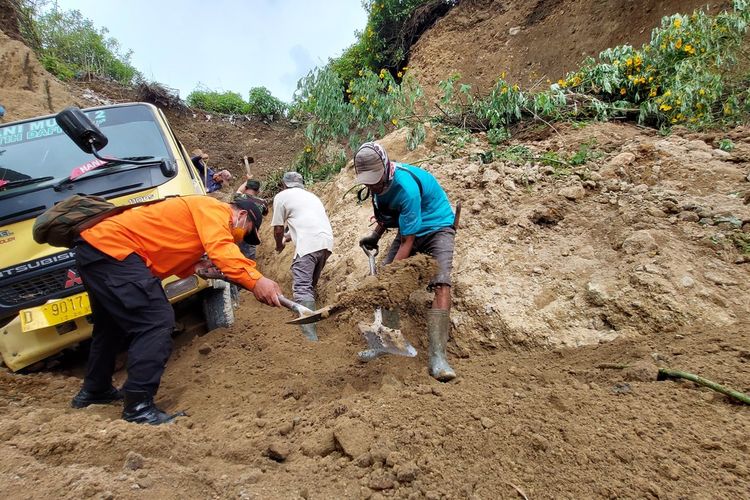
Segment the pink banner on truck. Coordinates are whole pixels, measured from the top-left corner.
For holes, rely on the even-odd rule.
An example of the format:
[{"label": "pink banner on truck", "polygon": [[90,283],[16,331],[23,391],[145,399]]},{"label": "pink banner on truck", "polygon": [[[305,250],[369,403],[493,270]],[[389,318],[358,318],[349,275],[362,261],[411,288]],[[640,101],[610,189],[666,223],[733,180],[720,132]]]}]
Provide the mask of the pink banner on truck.
[{"label": "pink banner on truck", "polygon": [[72,180],[107,163],[108,162],[99,159],[95,159],[73,169],[68,179]]}]

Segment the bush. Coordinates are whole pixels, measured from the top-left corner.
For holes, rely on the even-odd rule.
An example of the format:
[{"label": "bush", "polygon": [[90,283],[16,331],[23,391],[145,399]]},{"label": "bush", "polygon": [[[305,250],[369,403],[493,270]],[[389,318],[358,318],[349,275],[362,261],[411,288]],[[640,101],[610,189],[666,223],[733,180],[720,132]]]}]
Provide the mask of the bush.
[{"label": "bush", "polygon": [[204,88],[200,88],[188,94],[186,101],[189,106],[198,108],[206,111],[225,114],[249,114],[249,107],[248,103],[244,101],[240,94],[233,92],[220,92],[212,91]]},{"label": "bush", "polygon": [[249,91],[248,106],[248,113],[254,115],[265,117],[276,117],[281,116],[285,113],[286,105],[280,100],[272,95],[270,91],[264,87],[254,87]]},{"label": "bush", "polygon": [[[750,13],[749,0],[734,0],[734,10],[712,16],[696,10],[691,16],[678,14],[663,18],[661,27],[654,29],[650,42],[639,49],[625,45],[602,51],[597,62],[588,57],[578,71],[570,73],[547,90],[534,94],[526,94],[501,77],[487,96],[474,96],[469,85],[459,85],[460,76],[456,75],[440,83],[443,93],[442,108],[446,116],[442,121],[476,130],[501,130],[527,116],[543,120],[589,117],[604,120],[617,116],[635,119],[640,123],[663,128],[676,124],[698,127],[737,123],[746,120],[750,111],[749,74],[737,70],[736,59],[745,55],[743,49]],[[492,140],[497,141],[503,134],[493,131]]]},{"label": "bush", "polygon": [[55,3],[47,13],[39,14],[33,4],[23,5],[22,10],[33,17],[34,26],[25,28],[26,34],[34,40],[33,45],[40,60],[47,70],[63,80],[71,78],[80,73],[89,73],[111,78],[123,84],[129,84],[142,75],[130,64],[131,50],[122,54],[118,40],[107,36],[107,28],[97,29],[89,19],[83,17],[79,10],[62,11]]},{"label": "bush", "polygon": [[[304,175],[315,179],[321,171],[326,175],[338,171],[345,163],[347,149],[352,152],[364,141],[373,140],[376,135],[381,136],[394,127],[413,123],[415,106],[422,96],[422,90],[410,78],[405,77],[399,85],[385,68],[377,73],[365,69],[358,71],[357,76],[346,86],[337,72],[330,65],[321,69],[316,68],[299,82],[290,113],[295,118],[308,123],[305,129],[306,147],[297,160],[297,168]],[[421,124],[415,124],[411,131],[410,143],[413,147],[425,136]],[[338,148],[329,148],[331,143],[338,144]]]}]

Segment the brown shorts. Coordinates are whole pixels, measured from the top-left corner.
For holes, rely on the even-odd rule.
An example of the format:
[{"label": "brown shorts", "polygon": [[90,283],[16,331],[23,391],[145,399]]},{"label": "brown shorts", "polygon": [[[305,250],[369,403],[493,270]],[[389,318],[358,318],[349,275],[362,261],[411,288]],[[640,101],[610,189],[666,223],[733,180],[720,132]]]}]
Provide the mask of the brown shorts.
[{"label": "brown shorts", "polygon": [[[455,229],[447,227],[431,233],[416,238],[413,246],[411,255],[418,253],[423,253],[431,256],[438,262],[438,272],[431,280],[428,288],[431,289],[438,285],[451,285],[452,261],[454,250]],[[396,255],[400,246],[401,240],[400,232],[397,232],[396,236],[383,262],[384,264],[388,264],[392,262]]]}]

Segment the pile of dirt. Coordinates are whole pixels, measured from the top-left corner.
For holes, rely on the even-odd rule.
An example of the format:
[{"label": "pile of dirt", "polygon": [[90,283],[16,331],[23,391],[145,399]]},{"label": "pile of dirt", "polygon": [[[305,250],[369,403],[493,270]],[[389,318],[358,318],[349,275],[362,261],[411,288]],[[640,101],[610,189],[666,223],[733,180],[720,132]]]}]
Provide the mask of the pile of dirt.
[{"label": "pile of dirt", "polygon": [[340,293],[335,301],[338,305],[347,308],[373,309],[378,306],[389,307],[398,307],[408,300],[411,293],[417,289],[426,287],[437,270],[437,262],[432,258],[423,254],[419,254],[410,258],[395,262],[381,270],[377,276],[368,276],[354,288]]},{"label": "pile of dirt", "polygon": [[596,57],[604,49],[623,44],[639,46],[648,41],[653,28],[659,26],[661,17],[679,12],[689,13],[702,7],[714,12],[731,7],[732,1],[678,0],[635,0],[624,2],[617,0],[471,0],[462,1],[432,27],[411,49],[408,66],[425,90],[426,95],[434,99],[440,96],[437,84],[455,72],[461,74],[461,81],[470,84],[482,94],[490,90],[501,73],[505,73],[507,81],[520,84],[524,89],[548,86],[547,80],[555,81],[579,67],[581,61],[588,56]]}]

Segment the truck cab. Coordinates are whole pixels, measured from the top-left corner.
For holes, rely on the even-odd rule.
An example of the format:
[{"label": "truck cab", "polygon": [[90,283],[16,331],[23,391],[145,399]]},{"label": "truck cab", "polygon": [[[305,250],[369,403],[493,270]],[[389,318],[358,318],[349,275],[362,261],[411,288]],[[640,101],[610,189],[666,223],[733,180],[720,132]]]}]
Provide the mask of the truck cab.
[{"label": "truck cab", "polygon": [[[103,161],[82,150],[58,125],[53,115],[0,125],[0,356],[9,369],[16,371],[49,357],[90,337],[92,329],[91,308],[75,265],[75,250],[36,244],[32,237],[32,227],[36,217],[58,202],[74,194],[86,194],[104,197],[116,205],[134,204],[173,196],[205,194],[204,186],[185,149],[176,138],[163,113],[153,105],[145,103],[128,103],[82,110],[108,140],[107,145],[99,152]],[[163,283],[167,297],[173,303],[202,292],[208,329],[231,324],[233,315],[229,290],[223,282],[205,281],[194,275],[185,279],[167,278]]]}]

